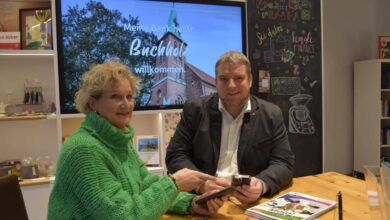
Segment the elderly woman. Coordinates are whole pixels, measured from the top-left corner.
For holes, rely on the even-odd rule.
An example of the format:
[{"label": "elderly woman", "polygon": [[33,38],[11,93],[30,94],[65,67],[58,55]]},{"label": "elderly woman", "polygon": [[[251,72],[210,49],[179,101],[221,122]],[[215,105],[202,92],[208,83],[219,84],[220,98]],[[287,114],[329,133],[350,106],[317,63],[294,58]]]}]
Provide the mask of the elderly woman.
[{"label": "elderly woman", "polygon": [[48,219],[156,219],[166,212],[184,214],[191,213],[208,215],[216,213],[223,204],[223,200],[219,199],[210,200],[205,206],[198,206],[194,201],[195,195],[182,191],[190,191],[200,185],[207,180],[214,180],[214,177],[193,170],[185,169],[180,170],[170,176],[160,177],[149,172],[143,162],[139,158],[133,146],[134,129],[129,125],[134,107],[134,100],[138,87],[138,80],[127,67],[119,62],[109,61],[102,64],[93,66],[84,76],[82,86],[76,94],[76,104],[79,111],[86,114],[85,119],[78,130],[64,143],[58,162],[56,178],[50,197],[48,215]]}]

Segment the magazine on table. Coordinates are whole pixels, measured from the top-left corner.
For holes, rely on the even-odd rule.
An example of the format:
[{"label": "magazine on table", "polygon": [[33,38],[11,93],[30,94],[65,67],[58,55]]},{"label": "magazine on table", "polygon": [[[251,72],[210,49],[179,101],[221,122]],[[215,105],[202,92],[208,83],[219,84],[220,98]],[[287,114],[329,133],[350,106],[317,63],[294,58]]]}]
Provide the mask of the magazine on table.
[{"label": "magazine on table", "polygon": [[282,195],[278,197],[250,208],[246,210],[245,214],[258,218],[264,219],[283,220],[303,220],[314,219],[323,213],[331,209],[336,206],[336,202],[334,201],[320,198],[306,194],[297,192],[289,192],[289,193]]}]

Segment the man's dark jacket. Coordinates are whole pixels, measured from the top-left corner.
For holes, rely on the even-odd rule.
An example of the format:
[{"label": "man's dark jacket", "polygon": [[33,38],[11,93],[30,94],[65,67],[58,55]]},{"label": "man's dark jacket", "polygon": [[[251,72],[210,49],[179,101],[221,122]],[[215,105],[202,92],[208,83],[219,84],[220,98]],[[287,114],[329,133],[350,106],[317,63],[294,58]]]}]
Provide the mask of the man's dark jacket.
[{"label": "man's dark jacket", "polygon": [[[287,186],[291,181],[293,176],[294,156],[290,148],[281,110],[275,105],[251,95],[251,112],[245,113],[244,115],[239,142],[237,158],[239,173],[255,176],[265,182],[268,186],[269,190],[266,196],[270,196],[277,192],[283,187]],[[184,106],[180,121],[167,149],[166,158],[166,162],[169,172],[173,173],[183,168],[187,168],[204,172],[212,175],[216,174],[220,150],[222,123],[222,114],[218,109],[218,94],[210,95],[198,99],[186,102]]]}]

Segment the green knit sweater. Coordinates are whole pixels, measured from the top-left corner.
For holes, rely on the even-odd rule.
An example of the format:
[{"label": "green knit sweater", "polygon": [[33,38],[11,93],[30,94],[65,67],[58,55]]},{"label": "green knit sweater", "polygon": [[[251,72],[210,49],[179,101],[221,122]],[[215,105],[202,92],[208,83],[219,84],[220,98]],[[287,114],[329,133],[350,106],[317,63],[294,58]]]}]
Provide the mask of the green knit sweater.
[{"label": "green knit sweater", "polygon": [[55,182],[50,196],[48,212],[48,219],[102,219],[106,220],[127,219],[134,219],[138,220],[147,219],[157,219],[167,211],[185,215],[195,195],[183,192],[178,192],[174,184],[169,177],[161,178],[155,174],[149,173],[133,147],[134,129],[128,125],[129,131],[125,133],[112,125],[105,119],[95,113],[89,112],[81,126],[64,144],[58,162]]}]

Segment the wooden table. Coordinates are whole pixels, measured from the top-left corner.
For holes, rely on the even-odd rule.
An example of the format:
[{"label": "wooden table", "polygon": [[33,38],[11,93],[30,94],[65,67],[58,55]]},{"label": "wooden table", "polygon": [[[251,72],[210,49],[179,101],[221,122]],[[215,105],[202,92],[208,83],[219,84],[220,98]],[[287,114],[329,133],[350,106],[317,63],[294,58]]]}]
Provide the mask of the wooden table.
[{"label": "wooden table", "polygon": [[[365,182],[361,180],[334,172],[329,172],[317,175],[294,178],[292,186],[289,187],[275,195],[275,197],[291,191],[296,191],[323,198],[336,201],[336,194],[341,190],[343,197],[343,216],[345,220],[370,219]],[[179,215],[165,214],[159,219],[228,219],[226,220],[242,219],[249,220],[253,218],[244,214],[244,208],[248,208],[241,206],[233,197],[233,201],[227,201],[216,216],[209,217],[190,215]],[[337,214],[337,208],[334,209],[323,214],[317,219],[328,220],[338,219]],[[269,199],[263,198],[259,202],[259,203],[267,201]]]}]

